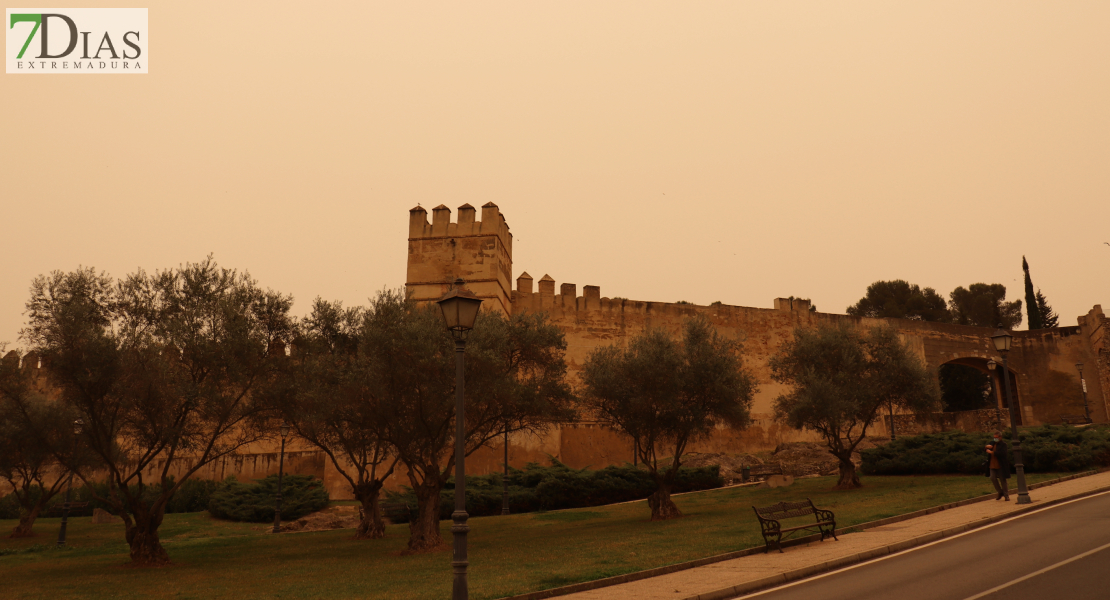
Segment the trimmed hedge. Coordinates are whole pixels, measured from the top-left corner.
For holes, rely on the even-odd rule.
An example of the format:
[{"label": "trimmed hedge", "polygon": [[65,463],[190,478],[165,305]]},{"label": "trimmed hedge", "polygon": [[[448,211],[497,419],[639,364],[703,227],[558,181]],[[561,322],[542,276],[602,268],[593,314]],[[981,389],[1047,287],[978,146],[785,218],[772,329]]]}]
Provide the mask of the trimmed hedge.
[{"label": "trimmed hedge", "polygon": [[[572,469],[555,460],[548,468],[532,462],[523,469],[509,468],[508,484],[509,504],[512,513],[518,513],[595,506],[648,498],[655,490],[655,485],[647,471],[630,465],[612,466],[597,470]],[[502,505],[502,473],[467,477],[466,504],[469,516],[483,516],[500,514]],[[724,485],[717,466],[695,468],[680,468],[672,493],[718,488]],[[383,504],[385,515],[394,523],[408,522],[414,515],[417,504],[415,494],[407,486],[403,492],[387,491]],[[440,520],[448,520],[454,506],[454,482],[452,478],[441,493]]]},{"label": "trimmed hedge", "polygon": [[[983,474],[986,457],[984,446],[992,439],[989,433],[950,432],[904,437],[882,446],[862,451],[862,473],[875,475],[952,474]],[[1054,472],[1077,471],[1110,466],[1110,426],[1103,425],[1078,428],[1062,425],[1044,425],[1020,430],[1022,442],[1024,468],[1026,472]],[[1010,463],[1014,464],[1009,431],[1002,433],[1010,449]]]},{"label": "trimmed hedge", "polygon": [[[220,481],[197,479],[188,479],[173,495],[167,505],[166,513],[175,513],[198,512],[206,510],[212,493],[222,485]],[[102,497],[108,497],[108,487],[106,483],[94,483],[90,486],[82,485],[74,487],[71,492],[71,501],[88,503],[87,507],[70,509],[70,516],[91,516],[94,508],[100,508],[115,514],[116,510],[107,504],[94,499],[93,492]],[[0,499],[0,519],[18,519],[21,508],[15,494],[10,493]],[[161,484],[153,484],[146,487],[143,497],[148,503],[161,493]],[[64,502],[65,494],[64,488],[62,492],[53,497],[47,504],[46,511],[61,507]],[[41,516],[57,516],[57,513],[44,512]],[[34,494],[40,489],[36,485]]]},{"label": "trimmed hedge", "polygon": [[[244,484],[229,480],[212,494],[208,504],[208,510],[214,517],[234,521],[257,522],[272,522],[274,518],[278,479],[278,475],[271,475],[254,483]],[[327,508],[330,499],[322,481],[307,475],[285,475],[282,484],[282,520],[294,520],[310,513]]]}]

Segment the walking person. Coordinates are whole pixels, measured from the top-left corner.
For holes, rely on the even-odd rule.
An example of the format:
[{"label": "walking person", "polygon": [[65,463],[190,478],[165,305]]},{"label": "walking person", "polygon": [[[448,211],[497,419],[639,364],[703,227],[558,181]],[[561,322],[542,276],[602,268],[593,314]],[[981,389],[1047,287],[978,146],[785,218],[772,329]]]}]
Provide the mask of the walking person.
[{"label": "walking person", "polygon": [[986,444],[986,451],[989,457],[989,477],[998,494],[996,500],[1004,499],[1009,502],[1008,483],[1010,468],[1008,460],[1008,446],[1001,438],[1001,432],[996,430],[993,434],[993,442]]}]

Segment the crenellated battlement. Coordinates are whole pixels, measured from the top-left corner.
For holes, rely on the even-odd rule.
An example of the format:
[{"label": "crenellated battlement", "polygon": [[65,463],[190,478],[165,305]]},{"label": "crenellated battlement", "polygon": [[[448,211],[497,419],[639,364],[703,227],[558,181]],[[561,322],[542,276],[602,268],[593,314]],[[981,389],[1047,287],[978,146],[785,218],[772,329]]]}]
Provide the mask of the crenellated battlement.
[{"label": "crenellated battlement", "polygon": [[488,307],[509,314],[510,306],[512,259],[512,238],[507,224],[496,204],[489,202],[482,207],[481,220],[477,220],[477,211],[469,203],[458,207],[458,221],[452,222],[450,209],[442,204],[432,209],[432,219],[429,223],[427,211],[421,205],[410,210],[409,235],[409,251],[406,287],[412,298],[419,301],[431,301],[443,296],[456,278],[463,278],[468,289],[487,302]]},{"label": "crenellated battlement", "polygon": [[[468,287],[490,302],[486,305],[509,314],[546,313],[550,322],[565,334],[569,375],[576,378],[591,351],[599,346],[623,342],[646,328],[661,328],[677,336],[688,317],[705,317],[721,335],[743,341],[745,357],[764,390],[757,395],[753,412],[771,415],[773,400],[781,390],[771,377],[768,360],[799,330],[830,324],[867,328],[881,325],[892,326],[931,370],[952,363],[987,371],[988,360],[995,355],[990,338],[994,329],[905,319],[876,319],[816,312],[810,299],[791,297],[774,298],[767,309],[723,304],[698,305],[685,302],[655,302],[603,297],[601,287],[558,281],[548,273],[536,278],[522,271],[512,285],[511,235],[496,204],[483,205],[480,222],[476,210],[468,204],[458,208],[457,222],[452,222],[451,210],[442,205],[432,209],[431,222],[425,209],[417,206],[410,214],[408,288],[417,300],[433,300],[441,296],[455,277],[463,277]],[[1079,414],[1067,405],[1078,397],[1063,384],[1037,387],[1032,381],[1064,381],[1083,362],[1096,422],[1110,422],[1110,386],[1110,320],[1097,305],[1074,326],[1015,333],[1014,347],[1009,357],[1010,368],[1017,378],[1015,392],[1023,423],[1053,422],[1060,412]]]},{"label": "crenellated battlement", "polygon": [[432,219],[429,223],[427,211],[422,207],[418,206],[410,210],[409,240],[419,239],[480,236],[496,236],[511,257],[512,238],[505,218],[500,213],[498,206],[491,201],[482,206],[481,220],[476,220],[476,209],[469,204],[465,204],[459,207],[457,221],[451,222],[451,209],[442,204],[432,209]]}]

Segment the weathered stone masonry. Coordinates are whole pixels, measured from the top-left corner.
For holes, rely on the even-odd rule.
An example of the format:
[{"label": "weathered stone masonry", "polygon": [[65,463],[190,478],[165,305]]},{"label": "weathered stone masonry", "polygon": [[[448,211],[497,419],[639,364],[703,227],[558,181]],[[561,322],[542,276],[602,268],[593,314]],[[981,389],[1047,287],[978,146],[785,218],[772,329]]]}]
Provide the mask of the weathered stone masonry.
[{"label": "weathered stone masonry", "polygon": [[[722,333],[743,341],[745,362],[758,379],[759,389],[754,402],[752,426],[744,430],[720,429],[711,438],[693,445],[690,451],[738,453],[773,449],[782,442],[817,439],[811,434],[780,425],[772,419],[772,401],[784,388],[771,380],[767,361],[797,329],[844,321],[863,328],[882,324],[893,326],[932,370],[945,364],[961,364],[991,373],[998,393],[998,409],[1003,409],[1001,370],[987,371],[988,360],[1001,362],[990,340],[993,329],[898,319],[866,319],[810,311],[810,302],[778,298],[771,309],[722,305],[705,306],[640,301],[603,297],[599,285],[583,285],[581,297],[574,283],[559,284],[548,274],[536,281],[526,271],[518,275],[512,288],[512,234],[497,205],[489,202],[481,208],[481,221],[471,205],[459,206],[457,222],[452,222],[450,209],[442,205],[434,208],[430,224],[426,210],[420,207],[410,210],[406,288],[418,302],[439,299],[458,276],[465,280],[468,288],[486,301],[484,308],[508,314],[543,312],[564,332],[568,344],[567,359],[574,384],[589,351],[604,344],[620,343],[646,328],[660,327],[677,334],[685,317],[705,315]],[[1083,414],[1083,401],[1075,363],[1083,363],[1093,421],[1107,423],[1110,412],[1110,321],[1097,304],[1073,326],[1031,331],[1017,331],[1009,358],[1010,375],[1022,424],[1060,423],[1060,416]],[[554,427],[540,436],[522,433],[510,435],[510,464],[517,467],[554,457],[573,467],[600,467],[632,460],[631,440],[590,421]],[[243,481],[277,473],[278,443],[260,443],[203,470],[201,477],[219,479],[232,475]],[[896,415],[895,427],[903,434],[942,429],[984,430],[1000,420],[1008,424],[1008,413],[988,410],[938,415]],[[321,476],[333,498],[350,498],[349,486],[323,454],[296,440],[287,446],[286,472]],[[467,471],[476,475],[501,469],[502,447],[482,448],[467,459]],[[385,484],[392,489],[408,483],[407,476],[401,467]],[[24,357],[24,369],[42,369],[35,355]],[[889,436],[885,420],[874,427],[872,436]],[[153,477],[159,469],[156,463],[147,475]]]},{"label": "weathered stone masonry", "polygon": [[[549,274],[536,281],[527,271],[516,277],[516,289],[506,292],[505,274],[512,272],[511,237],[505,219],[494,204],[483,206],[483,219],[496,218],[496,227],[470,223],[473,208],[461,207],[457,231],[478,229],[499,234],[499,242],[460,250],[460,241],[452,237],[449,208],[436,207],[432,225],[427,222],[427,212],[419,206],[410,212],[409,290],[417,300],[433,300],[446,291],[448,284],[460,275],[482,297],[498,300],[490,307],[508,314],[543,311],[564,332],[568,345],[567,360],[574,380],[589,352],[599,346],[622,341],[648,327],[660,327],[677,334],[685,317],[703,314],[724,334],[744,341],[745,360],[760,384],[753,408],[754,425],[744,431],[723,430],[691,450],[706,452],[746,452],[770,449],[785,441],[813,439],[810,434],[784,427],[772,421],[772,400],[784,390],[770,379],[768,360],[797,328],[844,322],[863,328],[883,324],[894,327],[932,370],[944,364],[963,364],[993,375],[999,408],[1006,408],[1002,396],[1001,367],[991,372],[986,366],[991,359],[1002,363],[990,339],[994,329],[899,319],[863,319],[850,316],[811,312],[809,301],[777,298],[772,309],[720,305],[704,306],[604,298],[599,285],[584,285],[579,297],[577,284],[556,282]],[[1084,362],[1092,417],[1097,423],[1109,420],[1105,390],[1110,389],[1110,325],[1097,305],[1075,326],[1016,332],[1009,358],[1010,375],[1021,424],[1059,423],[1062,415],[1083,414],[1082,397],[1075,363]],[[541,440],[512,439],[510,464],[521,465],[545,452],[573,466],[601,466],[631,459],[630,440],[589,422],[555,429]],[[919,432],[941,428],[984,429],[991,425],[993,410],[980,414],[952,414],[933,417],[900,415],[897,427]],[[479,452],[467,464],[478,473],[498,467],[499,449]],[[888,436],[886,421],[877,426],[872,435]]]}]

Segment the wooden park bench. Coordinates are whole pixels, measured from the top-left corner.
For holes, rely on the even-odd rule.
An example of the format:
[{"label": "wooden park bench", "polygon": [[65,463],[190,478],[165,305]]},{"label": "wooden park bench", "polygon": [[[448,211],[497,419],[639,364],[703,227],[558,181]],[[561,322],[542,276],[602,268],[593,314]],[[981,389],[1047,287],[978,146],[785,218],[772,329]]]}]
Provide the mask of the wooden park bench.
[{"label": "wooden park bench", "polygon": [[[820,533],[822,542],[828,537],[832,537],[838,542],[835,532],[836,526],[835,516],[832,511],[817,509],[808,498],[804,501],[792,502],[783,502],[760,508],[752,506],[761,525],[767,553],[773,544],[782,554],[781,542],[784,538],[802,531],[807,531],[811,533]],[[813,514],[815,522],[802,524],[790,527],[783,527],[781,522],[785,520],[808,516]]]},{"label": "wooden park bench", "polygon": [[69,502],[66,508],[65,503],[56,505],[50,508],[47,512],[48,515],[61,515],[66,509],[70,513],[84,509],[88,507],[89,502]]},{"label": "wooden park bench", "polygon": [[1085,424],[1089,422],[1084,415],[1062,415],[1061,417],[1063,424],[1067,425],[1072,424]]},{"label": "wooden park bench", "polygon": [[781,464],[776,463],[774,464],[756,465],[742,469],[742,480],[746,482],[755,480],[757,478],[765,479],[773,475],[784,475]]}]

